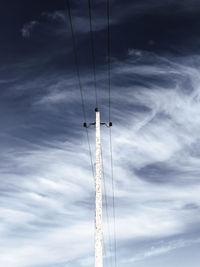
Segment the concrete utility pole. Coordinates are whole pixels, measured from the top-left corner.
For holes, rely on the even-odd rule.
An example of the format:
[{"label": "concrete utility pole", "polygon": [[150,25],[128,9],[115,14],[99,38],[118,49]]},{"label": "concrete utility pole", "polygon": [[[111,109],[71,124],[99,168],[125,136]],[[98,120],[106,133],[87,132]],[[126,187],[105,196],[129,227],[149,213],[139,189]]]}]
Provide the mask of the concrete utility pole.
[{"label": "concrete utility pole", "polygon": [[103,238],[102,219],[102,181],[101,177],[102,171],[101,147],[100,131],[100,127],[101,125],[105,125],[107,127],[111,127],[113,122],[109,122],[109,125],[100,122],[100,113],[96,107],[95,111],[96,115],[96,122],[87,124],[86,122],[82,123],[85,128],[88,128],[93,125],[97,126],[96,127],[96,168],[95,189],[95,267],[103,267]]},{"label": "concrete utility pole", "polygon": [[102,244],[103,242],[102,219],[102,181],[101,176],[102,172],[101,167],[102,167],[101,156],[101,152],[100,131],[100,113],[97,108],[95,109],[96,115],[96,181],[95,188],[96,186],[95,206],[95,256],[95,267],[103,267],[103,256],[102,252],[103,248]]}]

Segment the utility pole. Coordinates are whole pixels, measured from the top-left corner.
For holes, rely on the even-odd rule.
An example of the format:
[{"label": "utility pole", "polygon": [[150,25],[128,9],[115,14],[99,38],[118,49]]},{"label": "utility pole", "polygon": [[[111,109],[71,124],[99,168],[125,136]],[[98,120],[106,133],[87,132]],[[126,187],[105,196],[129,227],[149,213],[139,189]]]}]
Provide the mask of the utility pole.
[{"label": "utility pole", "polygon": [[111,127],[113,122],[109,122],[109,125],[100,122],[100,113],[98,109],[99,108],[95,108],[96,117],[96,121],[93,123],[89,123],[89,126],[85,121],[83,125],[86,129],[93,125],[95,125],[96,129],[96,167],[95,188],[95,267],[103,267],[103,239],[102,218],[102,168],[101,149],[100,128],[101,125],[106,125],[104,126]]},{"label": "utility pole", "polygon": [[103,256],[102,252],[103,248],[102,244],[103,242],[102,219],[102,181],[101,176],[102,172],[101,167],[102,167],[101,156],[101,152],[100,131],[100,113],[97,108],[95,109],[96,115],[96,180],[95,187],[96,191],[95,202],[95,267],[103,267]]}]

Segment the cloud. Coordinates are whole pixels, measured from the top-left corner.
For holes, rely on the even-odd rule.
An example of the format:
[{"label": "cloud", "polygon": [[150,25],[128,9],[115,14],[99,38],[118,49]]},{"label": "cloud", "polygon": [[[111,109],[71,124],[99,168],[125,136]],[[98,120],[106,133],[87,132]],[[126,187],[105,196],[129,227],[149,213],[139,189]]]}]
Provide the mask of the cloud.
[{"label": "cloud", "polygon": [[200,239],[192,239],[190,240],[175,240],[167,242],[163,244],[162,243],[157,246],[153,246],[147,251],[146,251],[143,253],[136,255],[128,261],[132,263],[144,260],[147,258],[168,253],[174,250],[182,248],[191,246],[192,245],[200,243]]},{"label": "cloud", "polygon": [[[73,146],[71,152],[63,150],[63,143],[56,153],[55,149],[47,151],[41,147],[35,151],[29,151],[27,155],[13,153],[13,161],[17,163],[17,168],[25,173],[22,175],[16,175],[16,170],[10,168],[9,174],[5,174],[5,177],[9,177],[9,183],[5,182],[7,188],[7,192],[0,200],[7,202],[7,208],[1,208],[2,215],[4,219],[1,223],[5,233],[13,233],[13,235],[9,235],[6,242],[0,244],[2,256],[0,260],[2,265],[11,266],[34,266],[38,264],[51,264],[58,262],[74,260],[92,249],[93,238],[92,240],[93,213],[88,208],[79,208],[83,205],[81,201],[88,201],[88,188],[93,198],[93,181],[90,172],[86,168],[86,172],[77,167],[73,162],[74,155]],[[86,154],[84,152],[81,157],[82,164],[85,161],[88,166]],[[16,240],[22,240],[16,249]],[[85,218],[85,212],[88,213],[89,220]],[[10,252],[12,252],[12,258],[8,257]],[[59,164],[56,163],[58,158],[61,160]],[[40,163],[35,159],[40,157]],[[49,179],[49,170],[51,173],[51,179]],[[78,216],[78,223],[74,218]],[[70,142],[66,147],[70,148]],[[76,182],[72,181],[76,176]],[[75,205],[79,200],[79,206]],[[52,251],[52,243],[54,243],[54,247]],[[71,249],[75,252],[69,253]],[[82,220],[81,227],[79,221]],[[85,240],[89,241],[85,245]],[[47,256],[50,252],[51,256]],[[74,198],[75,194],[78,197]],[[79,185],[76,183],[80,181]],[[66,258],[66,251],[68,255]],[[66,166],[65,162],[68,162]],[[74,239],[75,235],[77,239]]]},{"label": "cloud", "polygon": [[44,12],[40,15],[43,17],[45,17],[51,20],[61,22],[66,22],[66,17],[67,13],[61,10],[57,10],[53,12]]},{"label": "cloud", "polygon": [[30,38],[31,34],[35,28],[39,23],[38,21],[31,21],[29,22],[24,24],[21,30],[22,36],[25,38]]},{"label": "cloud", "polygon": [[[167,14],[170,9],[170,13],[183,14],[198,13],[200,5],[199,4],[198,0],[194,0],[190,2],[189,0],[181,1],[182,2],[170,0],[163,2],[156,0],[152,0],[148,2],[144,1],[140,1],[136,0],[138,1],[134,1],[134,3],[127,2],[127,5],[123,3],[122,5],[120,1],[113,1],[113,6],[114,10],[116,8],[115,13],[117,10],[117,14],[118,13],[120,9],[124,11],[122,12],[121,13],[121,17],[125,18],[127,15],[127,13],[129,17],[131,14],[138,15],[151,14],[156,12],[156,10],[160,14]],[[127,7],[129,8],[127,11]]]},{"label": "cloud", "polygon": [[[31,34],[37,25],[39,28],[41,33],[42,33],[46,36],[47,34],[54,35],[62,37],[71,37],[71,33],[69,34],[70,29],[67,10],[58,10],[51,12],[42,12],[40,16],[36,20],[25,23],[21,30],[22,36],[25,38],[29,38]],[[80,8],[72,10],[72,20],[74,31],[76,34],[76,36],[82,35],[84,36],[90,32],[88,12],[88,6],[84,6],[83,12],[80,13],[79,11],[81,7]],[[104,14],[102,14],[102,10],[94,9],[93,12],[93,19],[92,21],[93,31],[99,31],[105,29],[107,26],[107,21]],[[116,20],[113,18],[110,19],[110,24],[115,24]]]},{"label": "cloud", "polygon": [[[119,249],[120,261],[123,265],[123,249],[128,249],[131,241],[134,245],[142,245],[146,242],[156,243],[164,239],[165,243],[143,251],[134,257],[131,250],[125,257],[133,261],[145,260],[154,255],[158,255],[196,243],[192,241],[171,241],[178,235],[190,235],[195,224],[198,232],[200,218],[197,213],[200,201],[199,165],[199,95],[200,91],[199,70],[193,63],[199,60],[198,56],[193,57],[173,58],[169,56],[162,57],[139,49],[140,55],[135,63],[135,53],[129,53],[128,59],[120,60],[112,59],[112,93],[113,147],[115,183],[117,242]],[[58,72],[53,77],[48,73],[31,81],[12,85],[7,92],[6,100],[11,102],[15,91],[14,98],[23,101],[23,109],[18,111],[23,120],[12,124],[12,131],[5,135],[7,150],[1,163],[2,189],[1,200],[3,204],[0,211],[3,217],[0,229],[3,234],[0,245],[3,256],[0,260],[2,266],[35,266],[92,265],[93,251],[94,188],[87,148],[80,116],[76,111],[80,109],[79,94],[74,77],[71,72],[65,77]],[[107,128],[102,128],[102,140],[105,176],[110,223],[110,229],[112,229],[112,196],[109,161],[110,159]],[[98,73],[98,81],[103,85],[99,97],[103,121],[107,120],[107,102],[108,95],[106,89],[107,76],[102,66]],[[86,70],[83,75],[84,96],[87,101],[87,112],[91,114],[90,119],[94,121],[93,107],[94,100],[90,74]],[[109,251],[107,221],[104,213],[105,250]],[[89,130],[93,155],[95,138],[93,128]],[[109,259],[113,252],[108,252]]]},{"label": "cloud", "polygon": [[[89,23],[88,12],[84,13],[83,11],[80,15],[79,9],[74,9],[72,15],[72,20],[74,28],[77,34],[78,33],[88,33],[89,31]],[[65,22],[65,28],[68,27],[68,15],[67,10],[56,10],[58,11],[50,12],[45,12],[41,14],[42,16],[47,18],[50,20],[60,22]],[[93,10],[94,14],[93,13],[93,18],[92,22],[93,28],[94,31],[98,31],[103,29],[107,26],[107,22],[106,20],[98,10]],[[114,23],[114,21],[112,18],[111,23]],[[66,29],[65,32],[66,34]]]},{"label": "cloud", "polygon": [[38,29],[38,33],[39,33],[44,36],[42,37],[49,35],[66,36],[67,15],[67,13],[61,10],[57,10],[53,12],[42,12],[37,18],[37,20],[26,22],[23,26],[21,30],[22,36],[25,38],[29,38],[36,27],[36,25]]}]

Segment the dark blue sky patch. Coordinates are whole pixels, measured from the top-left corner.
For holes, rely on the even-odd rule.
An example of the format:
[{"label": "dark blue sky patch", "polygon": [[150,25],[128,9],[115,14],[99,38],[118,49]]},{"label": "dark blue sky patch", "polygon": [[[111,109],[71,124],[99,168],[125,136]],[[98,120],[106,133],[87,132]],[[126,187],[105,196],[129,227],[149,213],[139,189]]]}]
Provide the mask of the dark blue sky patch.
[{"label": "dark blue sky patch", "polygon": [[182,176],[184,173],[182,171],[178,170],[174,167],[171,166],[167,163],[162,162],[158,162],[156,163],[150,164],[140,169],[135,171],[139,178],[140,178],[146,181],[146,182],[160,184],[181,184],[183,181],[184,183],[184,178]]},{"label": "dark blue sky patch", "polygon": [[198,209],[198,211],[200,207],[196,204],[194,203],[190,203],[186,204],[183,208],[187,210],[194,210]]}]

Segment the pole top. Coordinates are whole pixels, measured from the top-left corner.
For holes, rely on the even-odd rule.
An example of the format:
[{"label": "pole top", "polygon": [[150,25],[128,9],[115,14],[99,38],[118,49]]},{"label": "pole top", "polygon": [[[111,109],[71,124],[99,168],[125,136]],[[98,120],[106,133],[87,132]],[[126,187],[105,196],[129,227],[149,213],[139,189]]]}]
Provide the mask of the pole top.
[{"label": "pole top", "polygon": [[96,112],[98,112],[98,108],[96,106],[95,111]]}]

